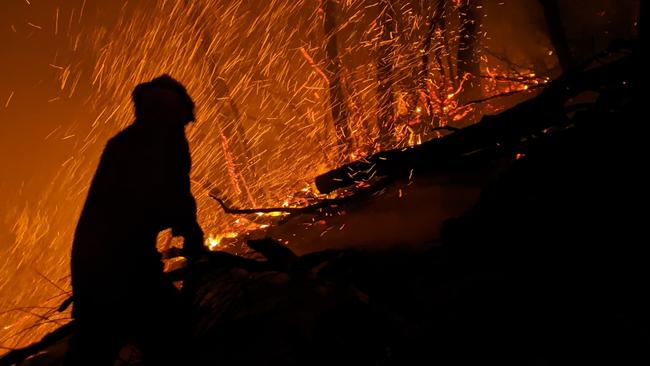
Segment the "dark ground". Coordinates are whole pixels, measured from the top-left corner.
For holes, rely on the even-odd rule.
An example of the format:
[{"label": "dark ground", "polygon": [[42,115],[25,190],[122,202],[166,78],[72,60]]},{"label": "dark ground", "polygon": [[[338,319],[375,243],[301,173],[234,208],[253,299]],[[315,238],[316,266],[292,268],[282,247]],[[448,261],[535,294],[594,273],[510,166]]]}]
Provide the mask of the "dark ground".
[{"label": "dark ground", "polygon": [[[444,223],[440,240],[415,248],[401,246],[395,249],[342,251],[319,268],[313,278],[298,274],[269,277],[276,289],[257,289],[258,280],[248,294],[239,292],[242,303],[231,306],[239,316],[222,316],[212,329],[217,333],[206,338],[221,345],[209,351],[215,362],[230,364],[357,364],[378,365],[431,364],[510,364],[517,365],[606,364],[630,365],[650,363],[650,318],[648,314],[648,250],[642,235],[645,186],[640,81],[629,78],[637,61],[623,61],[624,70],[608,71],[600,86],[590,89],[599,95],[570,114],[567,119],[536,135],[499,158],[475,160],[462,166],[463,171],[483,171],[490,166],[495,173],[470,211]],[[442,174],[457,174],[457,167],[453,167]],[[250,306],[253,314],[238,318]]]},{"label": "dark ground", "polygon": [[[270,259],[265,268],[252,268],[249,262],[237,263],[230,257],[215,256],[213,264],[199,271],[199,289],[193,294],[197,318],[195,364],[244,365],[326,365],[337,364],[374,365],[436,364],[441,365],[491,364],[536,365],[581,364],[650,365],[650,324],[648,292],[648,248],[644,236],[646,175],[643,97],[643,61],[628,49],[603,73],[580,74],[566,81],[575,91],[568,99],[540,97],[534,108],[545,108],[544,118],[555,118],[547,127],[520,136],[509,145],[498,139],[477,154],[464,155],[441,169],[424,169],[413,185],[435,191],[452,176],[478,177],[468,187],[481,186],[479,198],[462,192],[459,202],[471,197],[471,207],[463,213],[442,210],[450,217],[443,224],[417,225],[402,230],[424,230],[426,234],[405,232],[410,244],[419,240],[419,245],[391,245],[388,239],[379,247],[341,244],[334,250],[296,257],[283,246],[276,247],[270,242],[252,243]],[[335,220],[354,220],[355,211],[380,199],[376,197],[349,204],[350,217]],[[402,207],[405,217],[417,217],[408,210],[427,211],[427,199]],[[398,179],[386,189],[386,198],[408,183]],[[385,231],[391,220],[375,221]],[[48,364],[55,364],[53,351]]]}]

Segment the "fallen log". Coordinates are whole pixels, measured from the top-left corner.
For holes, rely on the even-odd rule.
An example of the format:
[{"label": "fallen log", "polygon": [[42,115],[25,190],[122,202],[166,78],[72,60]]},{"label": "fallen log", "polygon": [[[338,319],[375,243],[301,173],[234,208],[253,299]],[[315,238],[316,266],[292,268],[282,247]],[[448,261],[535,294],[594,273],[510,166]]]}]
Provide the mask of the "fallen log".
[{"label": "fallen log", "polygon": [[[211,193],[209,196],[219,203],[225,213],[234,215],[241,214],[273,213],[280,212],[289,214],[289,216],[279,222],[280,224],[285,222],[295,215],[314,213],[318,211],[337,207],[355,201],[359,201],[376,193],[386,186],[382,183],[378,183],[369,187],[357,190],[352,194],[340,197],[329,199],[324,199],[308,206],[300,207],[280,207],[248,208],[235,208],[230,206],[221,198]],[[446,126],[439,129],[448,129]]]},{"label": "fallen log", "polygon": [[[319,176],[315,180],[317,189],[322,193],[327,193],[378,177],[394,180],[404,179],[413,174],[427,174],[443,168],[456,165],[470,157],[474,159],[477,152],[489,151],[502,153],[511,152],[535,136],[554,126],[560,126],[568,122],[564,105],[568,100],[585,91],[591,90],[598,91],[635,79],[634,71],[638,69],[639,58],[633,55],[627,55],[605,65],[589,68],[587,64],[579,71],[570,71],[554,81],[536,97],[496,115],[483,117],[480,122],[438,139],[432,140],[411,148],[397,149],[380,152],[363,160],[353,162]],[[601,58],[623,53],[632,45],[622,44],[608,50]]]}]

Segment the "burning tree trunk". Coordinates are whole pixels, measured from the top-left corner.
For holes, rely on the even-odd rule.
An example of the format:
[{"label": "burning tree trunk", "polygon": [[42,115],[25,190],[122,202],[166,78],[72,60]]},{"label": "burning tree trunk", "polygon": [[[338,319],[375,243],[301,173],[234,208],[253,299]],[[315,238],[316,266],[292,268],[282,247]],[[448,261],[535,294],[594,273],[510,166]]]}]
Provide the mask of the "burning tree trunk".
[{"label": "burning tree trunk", "polygon": [[458,10],[460,15],[460,37],[458,46],[457,61],[457,87],[462,87],[462,91],[460,95],[460,99],[462,103],[481,97],[480,78],[480,60],[477,53],[477,34],[479,26],[480,14],[478,13],[479,3],[478,1],[461,0]]},{"label": "burning tree trunk", "polygon": [[380,38],[378,49],[377,68],[377,73],[378,87],[377,91],[379,112],[377,117],[380,135],[380,145],[382,149],[386,148],[391,142],[391,133],[395,120],[394,111],[393,78],[393,73],[396,49],[396,44],[395,40],[397,28],[394,10],[389,0],[382,0],[383,7],[379,16]]},{"label": "burning tree trunk", "polygon": [[[433,14],[428,21],[428,30],[422,45],[422,50],[423,54],[421,60],[422,64],[422,68],[419,75],[419,79],[418,83],[422,97],[425,99],[426,108],[430,117],[430,123],[428,127],[437,127],[441,125],[440,120],[440,116],[435,117],[436,111],[432,99],[430,87],[432,86],[430,80],[431,75],[429,69],[430,59],[430,55],[432,51],[434,38],[437,32],[443,36],[445,25],[445,17],[444,19],[446,0],[437,0]],[[442,69],[442,61],[438,50],[435,51],[435,59],[440,69]],[[441,76],[445,73],[441,71]]]},{"label": "burning tree trunk", "polygon": [[572,58],[561,16],[559,5],[557,0],[538,0],[543,10],[550,38],[562,70],[565,71],[571,67],[572,67],[574,62]]},{"label": "burning tree trunk", "polygon": [[[257,181],[256,168],[249,165],[252,163],[250,146],[244,129],[242,116],[236,104],[233,100],[230,89],[223,78],[218,76],[214,79],[209,81],[213,84],[215,101],[220,104],[220,109],[227,107],[230,111],[231,120],[218,128],[220,144],[222,148],[232,188],[237,195],[240,202],[247,202],[252,205],[257,205],[250,190],[249,185]],[[214,71],[213,75],[219,75],[219,68],[209,52],[214,35],[209,31],[205,29],[201,47],[204,57],[208,57]],[[187,10],[195,12],[196,19],[201,20],[200,8],[191,7]]]},{"label": "burning tree trunk", "polygon": [[248,166],[252,160],[250,154],[240,112],[233,100],[229,89],[223,78],[217,78],[215,82],[215,94],[217,99],[223,101],[224,105],[227,105],[232,115],[232,120],[219,129],[221,132],[221,140],[222,147],[226,161],[228,172],[231,178],[231,183],[235,192],[240,198],[241,202],[247,202],[252,205],[256,204],[254,197],[249,188],[249,184],[256,181],[255,170]]},{"label": "burning tree trunk", "polygon": [[338,53],[336,29],[337,31],[336,21],[337,5],[335,0],[322,0],[322,10],[324,17],[324,30],[327,41],[325,49],[327,58],[326,65],[326,69],[329,82],[329,92],[330,106],[338,143],[344,155],[348,155],[352,143],[351,134],[348,118],[348,113],[341,83],[341,65]]}]

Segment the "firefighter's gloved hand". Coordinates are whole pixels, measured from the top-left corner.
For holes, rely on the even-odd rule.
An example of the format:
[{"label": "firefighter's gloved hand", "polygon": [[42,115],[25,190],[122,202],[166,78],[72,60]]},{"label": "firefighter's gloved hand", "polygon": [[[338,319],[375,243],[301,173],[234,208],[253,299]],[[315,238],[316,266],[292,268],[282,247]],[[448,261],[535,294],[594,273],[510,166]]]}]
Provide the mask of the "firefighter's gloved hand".
[{"label": "firefighter's gloved hand", "polygon": [[201,260],[209,252],[207,248],[204,244],[204,238],[202,233],[199,235],[193,236],[189,236],[185,238],[183,253],[184,257],[190,262],[197,262]]},{"label": "firefighter's gloved hand", "polygon": [[166,260],[174,258],[181,256],[183,256],[183,251],[180,249],[176,247],[171,247],[161,253],[162,259]]},{"label": "firefighter's gloved hand", "polygon": [[202,259],[206,258],[206,255],[208,252],[207,248],[206,250],[194,251],[185,251],[183,252],[183,256],[187,259],[188,263],[196,263],[202,261]]},{"label": "firefighter's gloved hand", "polygon": [[200,260],[208,251],[204,244],[204,235],[200,226],[194,221],[176,227],[172,227],[172,235],[177,236],[182,236],[184,240],[182,255],[190,262],[194,262]]}]

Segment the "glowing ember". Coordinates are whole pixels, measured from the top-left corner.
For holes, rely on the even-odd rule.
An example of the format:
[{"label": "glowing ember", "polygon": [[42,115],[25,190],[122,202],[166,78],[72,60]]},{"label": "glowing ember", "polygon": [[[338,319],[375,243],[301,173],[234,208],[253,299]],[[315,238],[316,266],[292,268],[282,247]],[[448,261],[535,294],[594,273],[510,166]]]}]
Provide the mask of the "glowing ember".
[{"label": "glowing ember", "polygon": [[214,236],[216,235],[209,235],[207,239],[206,240],[206,245],[209,249],[213,251],[219,249],[222,244],[223,243],[221,243],[224,238],[236,238],[239,234],[234,232],[229,232],[227,233],[221,234]]}]

